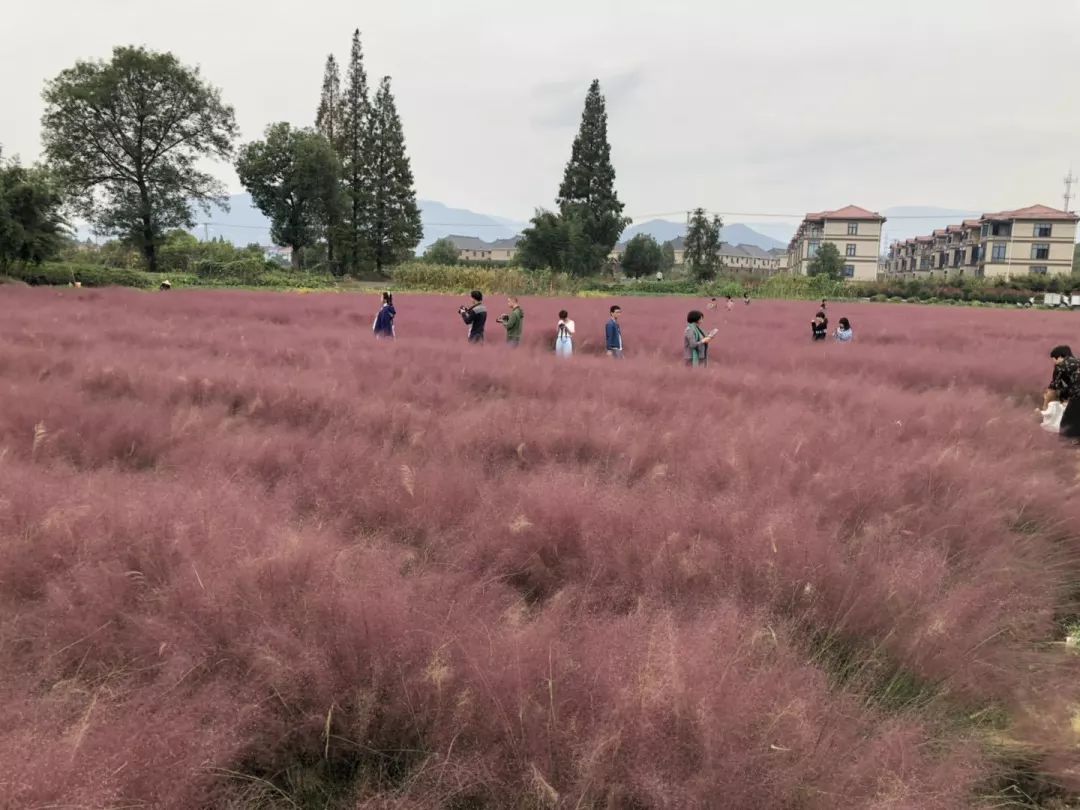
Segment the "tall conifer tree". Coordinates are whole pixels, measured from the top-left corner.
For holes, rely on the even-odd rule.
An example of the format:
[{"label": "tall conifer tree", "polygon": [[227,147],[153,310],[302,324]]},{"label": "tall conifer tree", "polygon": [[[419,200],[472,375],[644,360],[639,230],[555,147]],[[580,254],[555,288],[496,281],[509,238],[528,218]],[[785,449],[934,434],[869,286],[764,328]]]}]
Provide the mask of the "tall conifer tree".
[{"label": "tall conifer tree", "polygon": [[367,75],[364,67],[360,33],[358,28],[354,33],[343,98],[341,152],[346,201],[342,219],[341,249],[346,254],[342,257],[347,268],[355,273],[369,260],[364,249],[365,212],[370,209],[369,168],[367,164],[366,146],[370,115]]},{"label": "tall conifer tree", "polygon": [[407,155],[402,127],[393,96],[389,77],[384,77],[372,105],[365,147],[370,173],[370,182],[364,228],[366,254],[373,260],[377,271],[401,261],[412,254],[422,238],[422,228],[410,162]]},{"label": "tall conifer tree", "polygon": [[573,144],[571,157],[566,167],[557,202],[563,218],[580,220],[584,232],[592,246],[590,264],[594,271],[599,270],[630,221],[622,216],[624,205],[619,201],[614,187],[615,171],[611,162],[611,151],[608,139],[606,105],[598,80],[593,80],[587,95],[579,132]]},{"label": "tall conifer tree", "polygon": [[[343,155],[344,108],[339,67],[335,58],[332,54],[327,57],[320,102],[316,116],[316,129],[331,145],[340,159]],[[325,224],[325,238],[327,246],[327,259],[331,269],[336,274],[340,272],[337,245],[341,238],[341,207],[336,205],[326,213]]]}]

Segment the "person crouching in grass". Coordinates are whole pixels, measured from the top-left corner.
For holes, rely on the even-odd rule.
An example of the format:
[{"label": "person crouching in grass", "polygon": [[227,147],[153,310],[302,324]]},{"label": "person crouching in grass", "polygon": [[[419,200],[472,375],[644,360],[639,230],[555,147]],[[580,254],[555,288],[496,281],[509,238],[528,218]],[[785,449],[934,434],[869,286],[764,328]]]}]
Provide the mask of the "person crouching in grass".
[{"label": "person crouching in grass", "polygon": [[496,320],[506,328],[507,342],[508,346],[515,348],[519,346],[522,338],[524,313],[516,297],[510,296],[508,299],[508,304],[510,308],[510,312],[501,316]]},{"label": "person crouching in grass", "polygon": [[1047,391],[1047,398],[1053,391],[1059,401],[1066,404],[1061,416],[1060,433],[1063,437],[1071,439],[1080,439],[1080,361],[1073,354],[1068,344],[1054,347],[1050,355],[1054,364],[1053,376]]},{"label": "person crouching in grass", "polygon": [[695,310],[688,313],[687,320],[687,325],[684,335],[684,359],[688,367],[703,367],[707,365],[709,344],[718,331],[714,329],[706,335],[700,324],[703,318],[703,313]]}]

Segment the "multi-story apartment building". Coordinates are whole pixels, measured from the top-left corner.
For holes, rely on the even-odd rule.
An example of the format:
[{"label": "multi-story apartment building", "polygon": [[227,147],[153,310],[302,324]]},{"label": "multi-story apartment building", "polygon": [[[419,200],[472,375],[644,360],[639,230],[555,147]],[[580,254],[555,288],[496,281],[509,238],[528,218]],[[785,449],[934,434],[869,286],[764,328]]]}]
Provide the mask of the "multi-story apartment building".
[{"label": "multi-story apartment building", "polygon": [[925,237],[895,243],[890,247],[886,273],[907,278],[972,276],[989,278],[1031,274],[1065,275],[1071,273],[1078,215],[1041,205],[1021,209],[985,214],[978,220],[968,220]]},{"label": "multi-story apartment building", "polygon": [[885,218],[879,214],[857,206],[850,205],[840,209],[807,214],[789,245],[788,254],[788,271],[796,274],[807,275],[812,261],[823,243],[833,243],[845,261],[843,276],[850,280],[872,281],[877,279],[879,270],[881,233]]}]

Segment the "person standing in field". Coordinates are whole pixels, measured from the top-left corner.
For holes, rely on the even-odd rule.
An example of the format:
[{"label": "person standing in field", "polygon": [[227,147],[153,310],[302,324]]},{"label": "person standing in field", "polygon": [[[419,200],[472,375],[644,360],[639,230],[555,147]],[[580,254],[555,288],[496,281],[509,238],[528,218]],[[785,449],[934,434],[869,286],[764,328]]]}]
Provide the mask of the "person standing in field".
[{"label": "person standing in field", "polygon": [[1060,433],[1063,437],[1071,439],[1080,439],[1080,361],[1073,354],[1070,346],[1062,345],[1054,348],[1050,355],[1054,363],[1054,369],[1052,379],[1048,389],[1048,395],[1052,392],[1056,394],[1059,401],[1066,404],[1061,417]]},{"label": "person standing in field", "polygon": [[480,344],[484,343],[485,330],[487,317],[487,310],[483,303],[483,293],[474,289],[470,294],[473,304],[460,307],[458,311],[466,325],[469,326],[468,341],[474,344]]},{"label": "person standing in field", "polygon": [[744,293],[744,305],[749,306],[751,302],[751,300],[749,292],[745,292],[747,293]]},{"label": "person standing in field", "polygon": [[396,310],[393,304],[392,294],[388,291],[382,292],[382,301],[380,309],[376,316],[373,326],[373,333],[377,339],[395,339],[394,320],[396,314]]},{"label": "person standing in field", "polygon": [[839,342],[853,342],[853,331],[849,319],[845,317],[839,318],[838,326],[834,335],[835,339]]},{"label": "person standing in field", "polygon": [[684,359],[688,367],[703,367],[707,365],[709,344],[718,331],[714,329],[706,335],[700,324],[703,318],[703,312],[695,310],[688,313],[687,320],[687,325],[684,335]]},{"label": "person standing in field", "polygon": [[573,320],[569,319],[567,310],[563,310],[559,312],[559,319],[557,327],[557,334],[555,344],[556,357],[571,357],[573,353],[573,337],[575,330],[575,325]]},{"label": "person standing in field", "polygon": [[729,312],[733,310],[734,304],[732,296],[728,295],[727,297],[726,306]]},{"label": "person standing in field", "polygon": [[515,348],[519,346],[522,338],[524,313],[516,297],[510,296],[508,299],[508,304],[510,308],[510,312],[499,317],[498,322],[502,324],[506,330],[508,347]]},{"label": "person standing in field", "polygon": [[606,343],[606,354],[615,359],[623,359],[623,343],[619,318],[621,314],[621,309],[617,304],[610,307],[610,317],[605,329]]},{"label": "person standing in field", "polygon": [[819,311],[811,323],[813,341],[822,341],[826,339],[828,332],[828,320],[824,311]]}]

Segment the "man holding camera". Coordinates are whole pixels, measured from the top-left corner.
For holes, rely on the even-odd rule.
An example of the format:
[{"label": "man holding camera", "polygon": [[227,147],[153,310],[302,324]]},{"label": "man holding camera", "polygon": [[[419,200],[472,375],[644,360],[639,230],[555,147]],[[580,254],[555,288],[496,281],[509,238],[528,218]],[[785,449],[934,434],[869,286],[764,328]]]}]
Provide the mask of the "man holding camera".
[{"label": "man holding camera", "polygon": [[519,346],[521,341],[523,330],[523,321],[524,313],[516,297],[512,296],[507,298],[510,309],[510,313],[501,316],[496,320],[505,327],[507,336],[507,343],[511,348],[515,348]]},{"label": "man holding camera", "polygon": [[469,328],[468,343],[479,344],[484,343],[484,337],[487,315],[487,310],[483,303],[483,294],[479,291],[473,290],[469,296],[474,300],[470,306],[461,306],[458,311],[464,322]]}]

